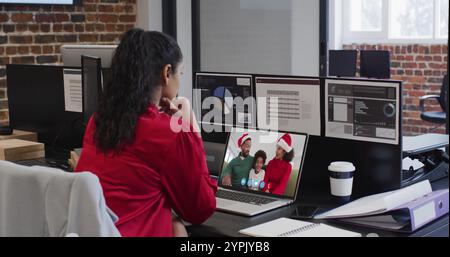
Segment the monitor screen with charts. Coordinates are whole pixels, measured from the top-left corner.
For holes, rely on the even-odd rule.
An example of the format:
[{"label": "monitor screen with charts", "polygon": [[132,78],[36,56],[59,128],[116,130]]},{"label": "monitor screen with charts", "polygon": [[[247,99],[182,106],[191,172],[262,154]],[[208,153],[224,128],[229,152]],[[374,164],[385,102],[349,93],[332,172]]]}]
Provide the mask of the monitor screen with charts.
[{"label": "monitor screen with charts", "polygon": [[276,132],[270,132],[262,130],[246,130],[237,128],[233,128],[229,136],[227,144],[224,158],[222,171],[219,178],[219,185],[225,188],[230,188],[235,190],[280,196],[290,198],[294,198],[297,194],[307,142],[307,134]]},{"label": "monitor screen with charts", "polygon": [[273,77],[255,77],[255,87],[257,103],[257,118],[258,128],[276,131],[283,131],[305,133],[310,135],[321,136],[321,127],[320,82],[318,78]]},{"label": "monitor screen with charts", "polygon": [[194,101],[193,105],[195,114],[200,123],[207,124],[223,124],[231,126],[255,127],[256,123],[254,115],[255,111],[253,92],[252,75],[225,74],[203,73],[197,73],[195,76],[195,82],[193,96]]},{"label": "monitor screen with charts", "polygon": [[325,84],[326,132],[326,136],[329,137],[355,140],[398,145],[400,140],[401,118],[401,82],[393,81],[338,80],[326,80]]}]

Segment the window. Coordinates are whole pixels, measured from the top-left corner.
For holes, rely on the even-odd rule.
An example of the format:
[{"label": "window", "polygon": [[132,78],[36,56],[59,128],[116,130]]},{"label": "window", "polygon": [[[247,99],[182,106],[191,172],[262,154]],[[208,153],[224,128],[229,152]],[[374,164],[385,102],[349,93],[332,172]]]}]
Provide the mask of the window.
[{"label": "window", "polygon": [[351,31],[381,31],[382,27],[382,0],[367,0],[363,1],[359,0],[350,0],[350,10],[351,14],[350,19],[350,27]]},{"label": "window", "polygon": [[342,9],[342,27],[343,43],[377,43],[426,42],[435,43],[446,42],[448,37],[448,18],[449,0],[343,0]]},{"label": "window", "polygon": [[449,29],[449,0],[442,0],[438,1],[438,12],[439,16],[438,21],[439,19],[438,26],[438,37],[444,39],[448,38]]}]

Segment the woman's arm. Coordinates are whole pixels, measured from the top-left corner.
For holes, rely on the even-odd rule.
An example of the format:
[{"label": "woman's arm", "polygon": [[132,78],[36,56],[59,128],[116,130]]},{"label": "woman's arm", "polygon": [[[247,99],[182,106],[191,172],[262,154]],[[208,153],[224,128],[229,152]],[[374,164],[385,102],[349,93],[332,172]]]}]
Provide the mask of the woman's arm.
[{"label": "woman's arm", "polygon": [[203,222],[213,214],[216,208],[216,204],[215,193],[217,189],[216,183],[210,178],[206,163],[206,159],[201,138],[191,132],[180,132],[177,136],[176,141],[168,148],[168,158],[167,165],[161,173],[163,189],[169,200],[171,206],[182,219],[194,224],[198,224]]},{"label": "woman's arm", "polygon": [[292,168],[291,164],[287,164],[284,169],[280,180],[278,184],[273,188],[272,193],[275,194],[280,195],[284,195],[292,170]]}]

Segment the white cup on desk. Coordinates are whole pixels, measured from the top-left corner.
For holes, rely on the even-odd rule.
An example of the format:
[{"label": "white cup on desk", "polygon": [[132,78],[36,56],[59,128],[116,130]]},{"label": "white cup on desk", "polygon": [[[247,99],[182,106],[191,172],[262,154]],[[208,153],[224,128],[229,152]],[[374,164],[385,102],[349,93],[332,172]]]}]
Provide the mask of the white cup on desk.
[{"label": "white cup on desk", "polygon": [[352,193],[353,182],[354,174],[356,170],[355,166],[349,162],[332,162],[328,167],[330,178],[330,182],[331,194],[340,202],[346,202],[350,201]]}]

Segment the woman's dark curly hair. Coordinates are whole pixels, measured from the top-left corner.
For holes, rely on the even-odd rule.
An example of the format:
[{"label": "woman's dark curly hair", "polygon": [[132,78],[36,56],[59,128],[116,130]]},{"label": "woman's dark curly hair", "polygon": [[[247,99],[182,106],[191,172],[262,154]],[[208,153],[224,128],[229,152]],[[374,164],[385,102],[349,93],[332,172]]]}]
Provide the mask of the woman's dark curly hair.
[{"label": "woman's dark curly hair", "polygon": [[263,164],[265,164],[267,157],[266,153],[262,150],[260,150],[256,152],[254,156],[253,163],[252,167],[255,168],[256,162],[258,158],[262,158],[263,160]]},{"label": "woman's dark curly hair", "polygon": [[98,148],[105,152],[112,150],[119,152],[126,144],[130,143],[134,140],[135,130],[139,116],[145,113],[150,103],[155,100],[154,95],[159,88],[161,80],[161,73],[164,66],[170,64],[172,68],[171,72],[175,73],[183,57],[179,46],[175,40],[169,36],[159,32],[147,31],[139,29],[132,29],[124,34],[112,60],[111,69],[111,78],[105,85],[99,103],[98,110],[94,117],[96,129],[95,128],[94,140]]},{"label": "woman's dark curly hair", "polygon": [[294,156],[295,156],[294,149],[293,149],[289,152],[285,152],[284,157],[283,155],[283,160],[289,163],[293,160]]}]

